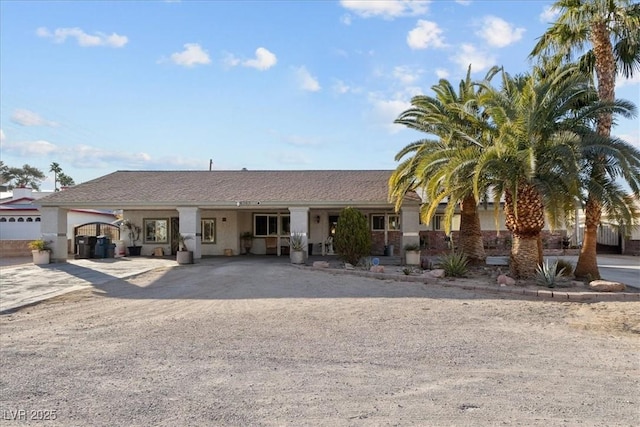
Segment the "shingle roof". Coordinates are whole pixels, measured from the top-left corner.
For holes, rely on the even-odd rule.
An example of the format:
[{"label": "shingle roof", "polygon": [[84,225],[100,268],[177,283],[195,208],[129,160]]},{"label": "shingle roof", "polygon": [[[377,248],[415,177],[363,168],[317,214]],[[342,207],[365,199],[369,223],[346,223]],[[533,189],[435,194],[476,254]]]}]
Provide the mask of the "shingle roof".
[{"label": "shingle roof", "polygon": [[341,202],[357,204],[388,204],[388,182],[392,170],[346,170],[224,171],[210,171],[118,171],[39,199],[37,203],[46,206],[115,206],[124,207],[143,204],[156,205],[236,206],[238,202],[248,205],[254,204],[273,205],[282,202],[291,206]]}]

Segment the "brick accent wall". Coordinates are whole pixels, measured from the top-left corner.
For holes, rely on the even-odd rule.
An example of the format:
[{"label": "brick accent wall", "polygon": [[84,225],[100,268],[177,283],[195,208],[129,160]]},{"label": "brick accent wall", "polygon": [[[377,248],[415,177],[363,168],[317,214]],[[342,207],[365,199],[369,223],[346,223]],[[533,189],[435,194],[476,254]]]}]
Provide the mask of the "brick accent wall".
[{"label": "brick accent wall", "polygon": [[626,240],[625,243],[625,255],[631,255],[640,256],[640,240]]},{"label": "brick accent wall", "polygon": [[[385,243],[385,235],[384,231],[371,231],[372,244],[371,255],[382,256],[384,255]],[[400,256],[402,248],[402,231],[388,231],[387,233],[388,245],[394,245],[394,256]]]},{"label": "brick accent wall", "polygon": [[0,254],[3,258],[6,257],[19,257],[30,256],[32,255],[31,251],[28,246],[30,240],[0,240]]}]

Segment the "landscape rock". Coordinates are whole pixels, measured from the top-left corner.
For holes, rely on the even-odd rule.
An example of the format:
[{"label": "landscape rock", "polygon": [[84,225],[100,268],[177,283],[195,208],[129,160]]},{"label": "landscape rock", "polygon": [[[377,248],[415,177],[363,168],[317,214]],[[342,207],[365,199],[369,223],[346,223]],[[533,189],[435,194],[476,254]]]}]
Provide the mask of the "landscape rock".
[{"label": "landscape rock", "polygon": [[312,266],[315,268],[329,268],[329,263],[325,261],[314,261]]},{"label": "landscape rock", "polygon": [[384,266],[380,265],[376,265],[378,266],[372,266],[370,267],[370,271],[376,273],[384,273]]},{"label": "landscape rock", "polygon": [[497,277],[497,283],[502,286],[514,286],[516,283],[515,279],[503,274],[502,274]]},{"label": "landscape rock", "polygon": [[589,283],[589,288],[592,290],[602,292],[615,292],[624,291],[627,287],[622,283],[617,282],[602,280],[594,280]]},{"label": "landscape rock", "polygon": [[344,267],[346,268],[344,269],[350,270],[354,270],[354,266],[353,265],[349,263],[345,263]]},{"label": "landscape rock", "polygon": [[443,269],[435,269],[430,271],[430,275],[435,278],[441,278],[445,277],[445,270]]}]

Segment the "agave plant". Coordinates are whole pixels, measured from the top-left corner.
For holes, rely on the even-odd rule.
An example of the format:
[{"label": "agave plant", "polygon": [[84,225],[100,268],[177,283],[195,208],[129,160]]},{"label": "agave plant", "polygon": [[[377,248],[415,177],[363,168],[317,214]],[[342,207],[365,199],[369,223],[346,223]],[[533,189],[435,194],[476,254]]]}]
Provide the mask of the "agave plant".
[{"label": "agave plant", "polygon": [[439,262],[440,266],[445,272],[445,276],[450,277],[463,277],[468,271],[467,267],[469,262],[467,257],[464,253],[458,252],[451,252],[451,253],[440,258]]},{"label": "agave plant", "polygon": [[554,288],[558,279],[562,276],[565,270],[564,267],[558,270],[558,261],[554,261],[551,265],[547,259],[545,262],[537,267],[536,274],[536,281],[538,284],[546,286],[550,288]]}]

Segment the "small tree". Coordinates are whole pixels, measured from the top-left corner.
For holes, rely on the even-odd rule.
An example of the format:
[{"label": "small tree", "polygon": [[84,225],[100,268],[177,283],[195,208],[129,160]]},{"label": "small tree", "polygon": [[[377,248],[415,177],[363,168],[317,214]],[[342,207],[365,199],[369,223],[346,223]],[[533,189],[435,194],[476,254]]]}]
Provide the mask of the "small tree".
[{"label": "small tree", "polygon": [[369,229],[367,220],[364,214],[354,208],[349,207],[342,210],[338,219],[333,243],[336,250],[340,257],[345,261],[355,265],[362,257],[370,254],[371,248],[371,235]]},{"label": "small tree", "polygon": [[14,167],[10,167],[6,170],[2,169],[3,180],[8,177],[10,180],[9,187],[10,189],[24,187],[30,187],[36,190],[40,190],[39,183],[46,178],[42,171],[35,167],[25,164],[22,168]]}]

